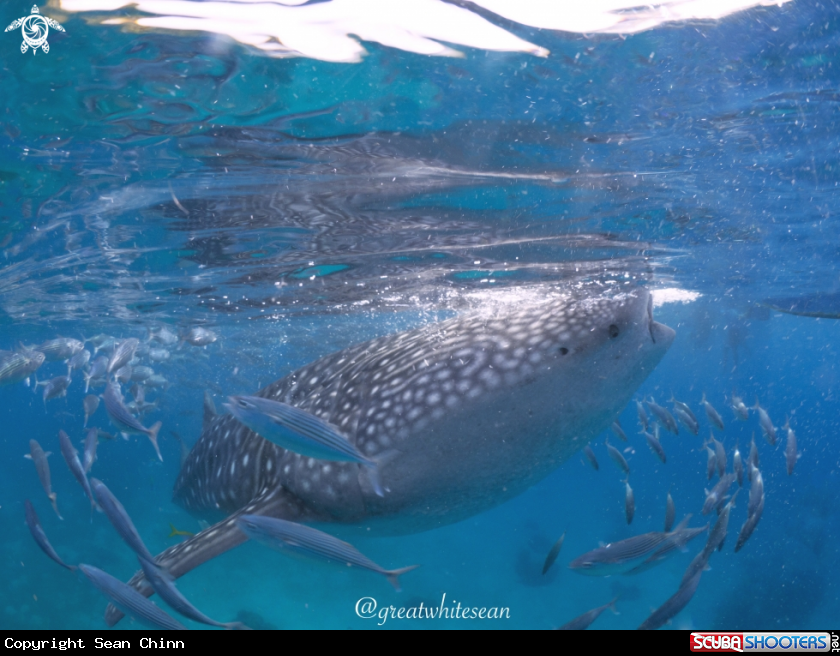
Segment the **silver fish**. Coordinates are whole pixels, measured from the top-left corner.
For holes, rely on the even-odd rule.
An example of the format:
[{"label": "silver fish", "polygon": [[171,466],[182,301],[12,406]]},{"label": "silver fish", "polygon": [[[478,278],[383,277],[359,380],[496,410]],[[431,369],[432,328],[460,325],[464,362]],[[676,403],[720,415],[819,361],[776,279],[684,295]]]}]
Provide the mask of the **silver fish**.
[{"label": "silver fish", "polygon": [[738,446],[736,444],[733,455],[733,468],[736,475],[737,480],[739,487],[743,487],[744,471],[742,459]]},{"label": "silver fish", "polygon": [[599,465],[594,452],[589,445],[584,447],[583,452],[585,456],[593,468],[597,471],[599,470]]},{"label": "silver fish", "polygon": [[750,481],[751,479],[752,471],[750,465],[758,470],[759,464],[759,454],[755,443],[754,436],[754,431],[751,437],[750,450],[747,465],[747,470],[750,476]]},{"label": "silver fish", "polygon": [[89,351],[84,349],[68,359],[68,376],[70,376],[73,371],[81,368],[87,365],[90,359],[91,355]]},{"label": "silver fish", "polygon": [[94,356],[100,350],[110,351],[116,342],[115,338],[111,336],[103,334],[99,334],[91,338],[84,339],[85,342],[90,342],[94,347]]},{"label": "silver fish", "polygon": [[764,495],[762,494],[753,512],[748,517],[744,524],[742,525],[735,548],[735,552],[738,552],[744,545],[749,538],[750,538],[762,516],[764,505]]},{"label": "silver fish", "polygon": [[58,510],[57,505],[57,495],[51,490],[51,479],[49,465],[46,459],[52,452],[44,452],[39,443],[34,439],[30,439],[30,454],[25,455],[26,459],[31,459],[35,465],[39,479],[44,490],[50,500],[54,510],[59,519],[63,519]]},{"label": "silver fish", "polygon": [[85,416],[83,426],[87,427],[86,426],[89,417],[95,413],[99,406],[100,400],[98,396],[94,395],[87,395],[83,400],[83,404]]},{"label": "silver fish", "polygon": [[129,390],[135,402],[140,403],[140,404],[145,403],[145,386],[134,383]]},{"label": "silver fish", "polygon": [[565,531],[552,547],[547,556],[542,570],[542,574],[545,575],[553,565],[557,558],[563,545],[565,537]]},{"label": "silver fish", "polygon": [[793,473],[794,467],[798,458],[797,447],[797,441],[795,433],[789,424],[789,419],[787,419],[785,425],[783,427],[787,434],[785,455],[786,453],[786,466],[787,474],[790,475]]},{"label": "silver fish", "polygon": [[33,349],[44,354],[47,362],[53,361],[66,360],[72,357],[84,349],[84,343],[78,340],[70,338],[57,338],[43,343]]},{"label": "silver fish", "polygon": [[659,532],[652,532],[636,536],[600,547],[584,554],[571,562],[569,567],[578,573],[593,576],[609,576],[615,574],[633,574],[645,570],[661,561],[675,550],[681,548],[696,536],[705,531],[707,527],[687,529],[688,516],[671,533]]},{"label": "silver fish", "polygon": [[116,607],[142,624],[151,628],[173,630],[185,630],[187,628],[131,587],[103,571],[90,565],[80,564],[79,568],[92,584]]},{"label": "silver fish", "polygon": [[627,442],[628,440],[627,436],[623,430],[618,420],[617,420],[612,423],[611,428],[612,432],[622,441]]},{"label": "silver fish", "polygon": [[84,375],[85,381],[85,392],[87,393],[92,382],[104,379],[107,374],[108,359],[104,356],[98,356],[92,362],[88,370]]},{"label": "silver fish", "polygon": [[699,423],[693,418],[693,414],[690,415],[683,411],[682,408],[675,405],[674,412],[677,418],[692,434],[697,435],[699,434]]},{"label": "silver fish", "polygon": [[170,353],[167,349],[161,348],[150,348],[149,351],[148,356],[151,361],[159,363],[167,361],[170,357]]},{"label": "silver fish", "polygon": [[93,463],[96,459],[96,451],[98,443],[98,435],[99,429],[95,428],[88,429],[84,445],[83,465],[85,474],[89,472]]},{"label": "silver fish", "polygon": [[730,405],[737,419],[741,421],[745,421],[749,419],[749,410],[746,406],[741,398],[733,394]]},{"label": "silver fish", "polygon": [[28,527],[34,539],[43,552],[54,561],[63,567],[71,571],[75,570],[76,566],[70,566],[63,562],[49,542],[42,528],[38,517],[33,506],[29,500],[25,498],[24,502],[26,521]]},{"label": "silver fish", "polygon": [[129,338],[119,342],[113,352],[108,362],[107,370],[107,374],[112,374],[125,365],[133,358],[135,350],[139,344],[139,340],[135,338]]},{"label": "silver fish", "polygon": [[13,384],[24,380],[34,373],[44,363],[45,359],[44,354],[38,351],[29,350],[21,352],[0,351],[0,385]]},{"label": "silver fish", "polygon": [[666,533],[670,532],[673,526],[675,519],[675,505],[672,497],[670,491],[667,495],[666,504],[666,512],[665,519],[664,532]]},{"label": "silver fish", "polygon": [[649,424],[649,420],[644,408],[642,402],[636,400],[636,405],[638,418],[643,430],[648,430]]},{"label": "silver fish", "polygon": [[655,415],[657,419],[664,428],[677,436],[679,431],[676,421],[671,413],[665,408],[659,405],[651,397],[651,401],[645,401],[646,407]]},{"label": "silver fish", "polygon": [[635,507],[634,493],[628,481],[625,481],[626,488],[625,493],[625,516],[628,525],[631,524],[634,517]]},{"label": "silver fish", "polygon": [[776,429],[773,425],[766,410],[761,407],[758,398],[756,398],[756,402],[752,409],[756,410],[759,415],[759,422],[768,443],[773,447],[776,443],[777,436],[776,433]]},{"label": "silver fish", "polygon": [[380,461],[367,458],[334,426],[310,413],[284,403],[254,396],[232,396],[225,406],[241,423],[262,437],[283,448],[311,458],[336,462],[355,462],[368,468],[374,490],[380,496],[384,496],[379,480],[378,472]]},{"label": "silver fish", "polygon": [[159,374],[155,374],[144,381],[145,386],[152,388],[164,387],[165,388],[169,386],[169,382],[166,378]]},{"label": "silver fish", "polygon": [[[219,523],[171,548],[155,560],[177,578],[246,540],[235,524],[236,514],[261,514],[300,522],[340,522],[347,534],[375,535],[416,532],[462,520],[511,499],[550,474],[604,430],[621,411],[673,342],[674,332],[652,320],[652,297],[640,286],[624,293],[577,297],[548,295],[532,302],[495,303],[476,312],[358,344],[319,359],[266,386],[256,395],[281,401],[314,414],[345,432],[360,452],[371,458],[393,449],[398,455],[381,471],[386,497],[378,497],[355,463],[319,463],[269,443],[228,415],[219,415],[194,445],[176,483],[173,499],[191,513]],[[147,594],[151,591],[140,572],[131,582]],[[105,614],[109,625],[119,620],[119,611],[112,609]]]},{"label": "silver fish", "polygon": [[727,461],[725,450],[721,442],[715,439],[714,435],[710,433],[710,438],[714,446],[717,472],[719,477],[722,477],[726,471]]},{"label": "silver fish", "polygon": [[242,622],[222,623],[213,620],[199,611],[182,595],[175,585],[172,577],[153,562],[139,556],[137,556],[147,580],[158,595],[174,610],[189,619],[212,626],[229,629],[248,629]]},{"label": "silver fish", "polygon": [[707,443],[705,447],[707,451],[707,480],[711,480],[715,473],[717,460],[716,456],[715,451],[710,448]]},{"label": "silver fish", "polygon": [[691,600],[697,589],[702,572],[701,570],[679,588],[677,592],[658,608],[639,626],[639,630],[652,630],[661,627],[678,614]]},{"label": "silver fish", "polygon": [[351,545],[319,530],[297,523],[269,517],[254,515],[243,515],[236,519],[236,526],[251,539],[278,550],[346,565],[354,565],[385,576],[397,591],[400,591],[398,577],[420,566],[416,565],[394,570],[385,570],[362,554]]},{"label": "silver fish", "polygon": [[189,330],[181,340],[195,346],[204,346],[214,342],[218,339],[218,336],[211,330],[200,327],[196,327]]},{"label": "silver fish", "polygon": [[714,427],[720,430],[724,430],[724,424],[722,418],[713,406],[707,401],[705,393],[703,393],[701,403],[704,407],[707,417]]},{"label": "silver fish", "polygon": [[727,532],[730,514],[740,490],[736,490],[735,494],[731,498],[718,515],[718,518],[711,530],[705,548],[710,554],[716,550],[720,551],[723,545]]},{"label": "silver fish", "polygon": [[91,511],[93,511],[96,505],[94,501],[90,485],[78,456],[78,452],[73,445],[69,437],[63,430],[59,430],[59,439],[61,452],[68,467],[73,475],[82,487],[89,499],[91,504]]},{"label": "silver fish", "polygon": [[90,482],[98,503],[114,527],[129,547],[139,556],[154,561],[154,558],[148,550],[125,509],[119,501],[103,483],[94,477]]},{"label": "silver fish", "polygon": [[700,425],[696,417],[688,404],[677,400],[672,394],[670,401],[673,405],[675,410],[677,410],[685,416],[691,423],[695,425]]},{"label": "silver fish", "polygon": [[608,439],[605,442],[608,453],[611,458],[624,473],[629,475],[630,471],[629,465],[623,455],[616,448],[609,444]]},{"label": "silver fish", "polygon": [[178,336],[166,326],[163,326],[152,335],[152,339],[167,346],[172,346],[178,342]]},{"label": "silver fish", "polygon": [[119,368],[114,372],[114,377],[116,381],[123,384],[131,382],[132,372],[132,368],[128,363]]},{"label": "silver fish", "polygon": [[702,511],[703,516],[709,514],[726,495],[735,478],[734,474],[728,473],[723,475],[711,491],[707,494]]},{"label": "silver fish", "polygon": [[644,436],[650,449],[660,460],[664,465],[666,462],[666,455],[659,439],[647,432],[644,432]]},{"label": "silver fish", "polygon": [[36,388],[39,386],[44,386],[43,398],[44,402],[60,397],[66,396],[66,392],[69,385],[72,382],[70,376],[58,376],[46,381],[36,381]]},{"label": "silver fish", "polygon": [[760,471],[756,468],[752,468],[751,473],[751,484],[748,505],[748,516],[754,514],[759,504],[764,497],[764,491],[763,478]]},{"label": "silver fish", "polygon": [[615,604],[618,599],[618,596],[608,603],[585,613],[558,628],[558,630],[586,630],[605,610],[609,608],[615,611]]},{"label": "silver fish", "polygon": [[153,369],[147,366],[142,365],[133,368],[131,372],[131,381],[136,382],[142,382],[151,377],[154,373]]},{"label": "silver fish", "polygon": [[123,401],[118,383],[109,382],[102,397],[107,412],[113,424],[121,431],[125,433],[141,433],[148,436],[154,447],[159,459],[163,461],[157,442],[158,433],[162,423],[159,421],[149,428],[144,427],[135,417],[130,414]]}]

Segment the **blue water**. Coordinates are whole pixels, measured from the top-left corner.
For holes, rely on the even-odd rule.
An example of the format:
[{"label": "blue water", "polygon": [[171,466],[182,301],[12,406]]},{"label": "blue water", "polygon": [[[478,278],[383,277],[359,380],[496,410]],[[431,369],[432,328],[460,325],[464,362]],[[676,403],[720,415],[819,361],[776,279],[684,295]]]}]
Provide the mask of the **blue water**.
[{"label": "blue water", "polygon": [[[709,21],[671,24],[627,37],[575,35],[501,23],[552,53],[546,58],[463,48],[463,59],[418,55],[368,42],[362,63],[340,64],[305,58],[276,59],[209,34],[119,30],[46,6],[67,34],[50,33],[51,52],[21,55],[17,32],[0,40],[0,349],[104,332],[124,339],[165,323],[176,332],[204,324],[220,335],[209,347],[174,349],[172,360],[154,367],[171,382],[144,423],[161,420],[162,464],[144,436],[102,442],[92,472],[120,498],[153,554],[177,543],[168,526],[197,533],[200,524],[170,500],[180,458],[174,430],[192,445],[201,433],[202,396],[250,393],[322,355],[361,341],[471,310],[495,290],[556,288],[592,281],[622,281],[696,293],[655,308],[656,318],[678,331],[673,347],[636,395],[687,400],[701,419],[701,437],[662,435],[669,462],[661,465],[638,434],[634,403],[622,413],[636,502],[633,525],[624,522],[624,477],[607,456],[602,435],[591,442],[602,467],[597,473],[578,455],[515,500],[465,521],[418,535],[354,540],[355,546],[386,568],[423,564],[403,577],[401,594],[371,573],[297,561],[248,543],[180,578],[178,587],[210,617],[284,628],[375,628],[381,620],[359,618],[353,609],[362,596],[396,607],[448,604],[509,608],[508,620],[386,620],[385,628],[552,628],[618,595],[617,614],[606,611],[592,628],[635,628],[674,591],[705,536],[660,565],[638,576],[584,577],[565,567],[574,557],[607,542],[663,528],[666,493],[699,525],[706,481],[705,422],[699,402],[704,391],[725,419],[724,445],[746,451],[755,430],[767,495],[763,519],[742,551],[733,553],[737,532],[746,517],[746,492],[740,493],[723,550],[712,557],[695,596],[670,627],[717,629],[825,629],[840,613],[835,573],[840,541],[837,369],[838,224],[837,220],[840,6],[797,1]],[[87,562],[128,580],[137,561],[101,514],[90,519],[89,503],[58,454],[58,429],[81,441],[83,386],[77,373],[66,397],[46,402],[22,383],[0,388],[0,568],[0,628],[103,628],[104,601],[95,590],[42,555],[23,523],[23,499],[32,499],[53,547],[69,563]],[[734,390],[750,405],[758,398],[778,427],[790,416],[801,454],[792,477],[785,472],[784,433],[775,449],[763,441],[756,416],[738,423],[725,403]],[[64,521],[57,520],[25,455],[31,437],[51,451],[52,480]],[[539,574],[547,551],[564,531],[567,538],[557,563],[547,576]],[[6,25],[30,8],[4,2],[0,22]],[[63,374],[62,363],[47,363],[38,379]],[[824,318],[777,312],[808,305]],[[111,431],[102,407],[90,422]]]}]

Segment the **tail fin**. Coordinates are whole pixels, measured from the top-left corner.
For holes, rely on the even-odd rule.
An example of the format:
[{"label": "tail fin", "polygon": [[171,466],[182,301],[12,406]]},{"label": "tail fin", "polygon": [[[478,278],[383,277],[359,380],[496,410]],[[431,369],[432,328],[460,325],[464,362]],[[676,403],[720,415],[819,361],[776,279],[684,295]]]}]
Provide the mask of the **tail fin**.
[{"label": "tail fin", "polygon": [[59,519],[63,521],[63,518],[60,513],[57,506],[57,495],[54,491],[49,496],[52,506],[55,512]]},{"label": "tail fin", "polygon": [[380,484],[379,473],[380,468],[385,465],[398,455],[399,451],[391,449],[381,454],[363,465],[368,474],[368,478],[375,493],[380,497],[384,497],[384,492]]},{"label": "tail fin", "polygon": [[158,421],[149,429],[147,434],[155,449],[158,457],[162,463],[163,459],[159,448],[157,439],[159,431],[162,425],[162,421]]},{"label": "tail fin", "polygon": [[389,582],[390,582],[397,592],[401,591],[399,584],[398,577],[401,575],[420,567],[420,565],[413,565],[404,568],[393,570],[388,570],[384,572]]}]

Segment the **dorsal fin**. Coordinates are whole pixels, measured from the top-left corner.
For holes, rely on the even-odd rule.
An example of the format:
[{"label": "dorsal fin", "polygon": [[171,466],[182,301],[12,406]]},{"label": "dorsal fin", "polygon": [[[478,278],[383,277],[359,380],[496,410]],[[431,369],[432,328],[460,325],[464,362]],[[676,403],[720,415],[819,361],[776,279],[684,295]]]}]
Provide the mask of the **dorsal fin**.
[{"label": "dorsal fin", "polygon": [[[256,514],[296,521],[311,519],[304,506],[297,498],[281,488],[276,488],[264,492],[251,503],[225,519],[176,545],[167,549],[155,557],[155,563],[176,579],[202,564],[243,543],[248,539],[236,526],[235,521],[242,514]],[[141,569],[127,583],[147,597],[154,592],[145,577]],[[105,622],[112,627],[124,616],[122,612],[110,603],[105,612]]]}]

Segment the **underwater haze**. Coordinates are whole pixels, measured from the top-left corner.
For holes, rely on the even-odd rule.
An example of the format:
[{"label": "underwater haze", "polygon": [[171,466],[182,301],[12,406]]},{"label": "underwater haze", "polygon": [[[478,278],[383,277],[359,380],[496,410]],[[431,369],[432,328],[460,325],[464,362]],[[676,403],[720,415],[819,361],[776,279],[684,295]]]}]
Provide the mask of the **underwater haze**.
[{"label": "underwater haze", "polygon": [[[735,3],[724,16],[710,3],[665,2],[654,9],[619,3],[595,12],[572,3],[333,0],[250,2],[55,0],[36,8],[17,0],[0,5],[0,106],[0,569],[0,627],[7,629],[103,629],[116,620],[107,600],[80,572],[64,569],[39,548],[24,509],[28,498],[55,553],[66,565],[90,564],[128,582],[140,565],[105,513],[96,511],[62,455],[58,431],[65,431],[83,459],[89,428],[101,429],[88,477],[101,480],[121,503],[151,553],[176,576],[179,591],[211,619],[259,628],[554,629],[616,600],[591,623],[597,629],[669,628],[715,630],[826,629],[840,614],[839,449],[840,339],[840,4],[832,2]],[[448,399],[408,381],[406,406],[384,403],[375,452],[339,424],[339,406],[370,408],[393,353],[420,368],[437,339],[443,353],[454,330],[461,341],[438,372],[441,381],[482,358],[485,346],[553,327],[601,348],[626,339],[623,315],[585,313],[649,294],[651,307],[628,323],[657,357],[640,358],[632,373],[596,357],[550,396],[522,391],[556,360],[516,357],[517,376],[490,372]],[[376,338],[366,367],[305,369],[311,389],[275,397],[332,427],[272,418],[296,439],[271,446],[228,415],[229,396],[250,396],[322,357]],[[324,536],[332,563],[310,549],[293,559],[219,522],[265,493],[264,485],[285,498],[282,511],[255,502],[250,510],[304,523],[350,544],[376,566],[344,566],[356,553]],[[389,476],[410,449],[382,428],[411,416],[423,448],[412,473],[421,481],[444,480],[428,497],[431,525],[379,531],[366,522],[405,492]],[[275,452],[305,468],[319,443],[321,472],[352,471],[363,499],[356,515],[326,504],[334,490],[325,480],[269,477]],[[482,418],[479,403],[496,384],[499,431],[521,424],[523,445],[558,434],[551,452],[467,439]],[[666,546],[583,572],[575,559],[604,545],[651,533]],[[532,421],[553,414],[577,407],[580,431]],[[559,298],[572,304],[527,325],[519,317]],[[682,578],[695,557],[703,561],[694,595]],[[479,333],[445,321],[493,315]],[[150,600],[192,629],[211,627],[180,616],[155,594]],[[723,517],[730,521],[721,549],[707,541]],[[31,439],[49,453],[47,487]],[[410,566],[395,589],[381,572]],[[709,529],[684,540],[678,523],[690,514],[688,527]],[[557,347],[550,334],[552,359],[587,351]],[[204,497],[204,509],[185,502],[184,487]],[[584,389],[602,389],[610,398],[578,400]],[[546,569],[546,556],[562,535],[557,561]],[[464,488],[442,475],[462,467]],[[115,629],[145,628],[138,619],[123,619]],[[227,488],[212,476],[231,464]],[[721,475],[737,477],[714,498]],[[409,502],[389,514],[398,521],[409,514]],[[340,457],[326,438],[347,441]],[[668,495],[677,515],[666,529]],[[457,605],[477,612],[452,620]],[[100,355],[112,371],[94,371]],[[628,440],[608,427],[617,419]],[[419,608],[448,610],[431,618]]]}]

